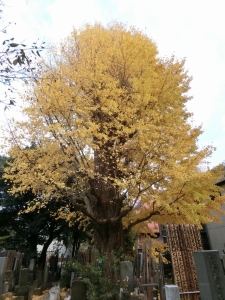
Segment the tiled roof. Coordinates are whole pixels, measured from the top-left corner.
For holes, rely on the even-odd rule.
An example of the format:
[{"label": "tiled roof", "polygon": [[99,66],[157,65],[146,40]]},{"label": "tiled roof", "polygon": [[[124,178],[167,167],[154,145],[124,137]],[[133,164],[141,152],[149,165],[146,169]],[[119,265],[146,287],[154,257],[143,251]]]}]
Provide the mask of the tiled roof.
[{"label": "tiled roof", "polygon": [[[214,184],[219,185],[225,184],[225,175],[224,177],[219,180],[219,181]],[[224,171],[225,174],[225,166],[222,170]]]}]

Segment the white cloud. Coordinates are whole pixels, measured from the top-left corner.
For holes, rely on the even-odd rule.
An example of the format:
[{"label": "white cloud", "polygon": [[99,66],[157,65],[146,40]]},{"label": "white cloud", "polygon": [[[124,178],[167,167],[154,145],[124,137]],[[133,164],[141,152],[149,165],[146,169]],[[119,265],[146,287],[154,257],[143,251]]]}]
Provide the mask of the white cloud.
[{"label": "white cloud", "polygon": [[52,4],[48,6],[48,10],[50,19],[50,27],[48,28],[49,34],[53,41],[61,39],[68,35],[72,30],[73,26],[78,28],[88,22],[93,23],[97,21],[105,23],[106,20],[103,14],[103,11],[98,2],[94,0],[73,1],[69,0],[56,0]]}]

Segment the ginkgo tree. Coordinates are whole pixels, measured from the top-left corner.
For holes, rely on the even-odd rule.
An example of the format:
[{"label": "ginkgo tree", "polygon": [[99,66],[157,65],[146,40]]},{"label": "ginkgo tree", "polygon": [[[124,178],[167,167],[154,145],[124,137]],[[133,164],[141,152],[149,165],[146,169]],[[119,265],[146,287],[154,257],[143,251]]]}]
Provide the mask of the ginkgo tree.
[{"label": "ginkgo tree", "polygon": [[[88,25],[79,30],[74,30],[66,40],[51,49],[47,60],[42,62],[40,73],[40,80],[31,83],[24,94],[23,121],[12,120],[11,133],[7,135],[7,145],[11,144],[9,154],[13,159],[8,168],[5,177],[13,183],[12,194],[24,193],[28,190],[41,197],[30,208],[44,206],[54,196],[55,202],[62,197],[71,202],[78,212],[87,217],[94,227],[94,244],[102,252],[109,252],[123,248],[125,235],[132,229],[143,231],[148,221],[161,224],[176,223],[184,224],[193,223],[198,225],[217,219],[215,212],[220,212],[220,207],[223,201],[218,187],[213,184],[221,177],[219,166],[213,170],[201,171],[200,164],[209,157],[214,148],[209,146],[202,149],[197,148],[197,140],[202,131],[200,127],[195,127],[191,121],[191,113],[187,111],[186,104],[190,99],[189,92],[191,79],[184,67],[185,61],[174,58],[159,58],[156,44],[146,35],[136,28],[117,23],[106,26],[100,24]],[[33,143],[35,147],[25,147]]]}]

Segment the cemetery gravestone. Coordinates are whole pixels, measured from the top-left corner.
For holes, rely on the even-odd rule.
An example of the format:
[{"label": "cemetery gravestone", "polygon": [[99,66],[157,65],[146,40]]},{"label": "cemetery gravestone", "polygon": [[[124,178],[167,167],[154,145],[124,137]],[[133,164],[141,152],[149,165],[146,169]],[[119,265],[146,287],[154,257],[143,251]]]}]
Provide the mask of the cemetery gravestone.
[{"label": "cemetery gravestone", "polygon": [[75,275],[75,273],[73,272],[71,272],[70,285],[71,288]]},{"label": "cemetery gravestone", "polygon": [[0,300],[16,300],[12,292],[8,292],[8,293],[0,295]]},{"label": "cemetery gravestone", "polygon": [[177,285],[165,285],[165,290],[166,300],[180,300],[180,296],[179,289]]},{"label": "cemetery gravestone", "polygon": [[10,250],[8,251],[7,252],[7,259],[6,270],[12,270],[14,266],[15,261],[16,251],[14,250]]},{"label": "cemetery gravestone", "polygon": [[74,280],[72,284],[71,293],[71,300],[87,300],[87,286],[85,282],[81,280]]},{"label": "cemetery gravestone", "polygon": [[29,274],[29,270],[28,268],[26,269],[21,269],[19,279],[19,283],[15,288],[15,292],[16,296],[22,296],[27,299],[28,297],[29,290],[28,281]]},{"label": "cemetery gravestone", "polygon": [[7,258],[5,257],[0,257],[0,296],[3,292],[3,287],[4,289],[3,280],[3,275],[5,271],[6,266],[6,262]]},{"label": "cemetery gravestone", "polygon": [[21,269],[20,273],[19,282],[19,286],[27,286],[28,284],[29,269]]},{"label": "cemetery gravestone", "polygon": [[201,300],[225,300],[225,282],[224,275],[220,258],[217,250],[207,250],[203,251],[194,251],[193,254],[196,268],[199,287],[200,290]]},{"label": "cemetery gravestone", "polygon": [[38,286],[38,287],[42,285],[42,282],[43,274],[42,270],[36,270],[36,278]]},{"label": "cemetery gravestone", "polygon": [[40,270],[36,270],[35,273],[36,278],[33,282],[33,295],[38,296],[36,295],[41,295],[42,293],[42,280],[43,272]]},{"label": "cemetery gravestone", "polygon": [[50,300],[57,300],[59,299],[60,287],[58,286],[54,286],[56,287],[52,287],[49,292],[50,296]]},{"label": "cemetery gravestone", "polygon": [[124,262],[120,262],[120,285],[124,290],[124,286],[128,285],[127,286],[127,290],[130,292],[133,292],[134,290],[134,279],[133,266],[132,262],[128,261],[122,261]]},{"label": "cemetery gravestone", "polygon": [[36,260],[35,259],[31,259],[30,261],[29,268],[30,271],[33,271],[35,267]]},{"label": "cemetery gravestone", "polygon": [[0,275],[3,275],[5,271],[6,267],[6,263],[7,257],[0,257]]},{"label": "cemetery gravestone", "polygon": [[3,287],[4,289],[3,281],[3,277],[4,276],[0,275],[0,296],[3,292]]},{"label": "cemetery gravestone", "polygon": [[23,253],[17,252],[15,255],[14,268],[13,266],[15,280],[17,283],[19,279],[20,269],[21,271],[22,262],[24,255]]},{"label": "cemetery gravestone", "polygon": [[44,272],[44,277],[43,288],[45,289],[47,287],[48,281],[49,270],[49,266],[45,265]]},{"label": "cemetery gravestone", "polygon": [[12,291],[15,285],[14,271],[10,270],[6,271],[5,271],[3,278],[4,278],[4,284],[3,293],[8,293],[6,292]]}]

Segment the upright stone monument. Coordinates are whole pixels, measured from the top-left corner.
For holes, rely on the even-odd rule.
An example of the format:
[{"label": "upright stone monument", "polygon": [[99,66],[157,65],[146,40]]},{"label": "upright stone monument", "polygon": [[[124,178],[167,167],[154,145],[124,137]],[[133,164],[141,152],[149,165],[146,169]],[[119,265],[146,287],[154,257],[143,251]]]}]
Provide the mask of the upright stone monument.
[{"label": "upright stone monument", "polygon": [[6,268],[6,263],[7,257],[0,257],[0,296],[3,292],[4,288],[3,280],[3,276]]},{"label": "upright stone monument", "polygon": [[13,266],[15,281],[18,282],[21,268],[22,267],[22,263],[24,255],[23,253],[17,252],[15,255],[14,268]]},{"label": "upright stone monument", "polygon": [[127,286],[127,290],[130,292],[134,292],[134,280],[133,263],[130,261],[124,261],[120,262],[120,285],[124,290],[124,286]]},{"label": "upright stone monument", "polygon": [[204,251],[194,251],[193,253],[196,269],[201,298],[201,300],[225,300],[225,282],[224,275],[220,258],[218,250],[206,250]]},{"label": "upright stone monument", "polygon": [[44,289],[46,289],[48,283],[49,269],[48,265],[45,265],[44,272],[43,288]]},{"label": "upright stone monument", "polygon": [[165,285],[165,292],[166,300],[180,300],[180,296],[179,289],[177,285]]},{"label": "upright stone monument", "polygon": [[41,270],[36,270],[35,273],[36,278],[33,282],[33,287],[34,287],[33,291],[33,295],[40,295],[42,294],[42,290],[43,286],[42,287],[43,279],[43,271]]},{"label": "upright stone monument", "polygon": [[59,286],[56,286],[52,287],[49,291],[50,296],[50,300],[58,300],[59,298],[60,291],[60,287]]},{"label": "upright stone monument", "polygon": [[19,283],[16,287],[15,285],[15,295],[18,296],[23,296],[25,300],[28,299],[29,287],[28,282],[29,274],[29,270],[27,267],[26,269],[22,269],[20,270]]},{"label": "upright stone monument", "polygon": [[12,270],[8,270],[6,271],[5,272],[3,277],[4,279],[4,286],[3,293],[11,292],[14,289],[15,283],[14,271]]},{"label": "upright stone monument", "polygon": [[16,251],[14,250],[8,250],[7,253],[7,259],[6,270],[13,270],[15,259],[16,255]]},{"label": "upright stone monument", "polygon": [[41,270],[36,270],[36,278],[38,286],[38,287],[42,285],[43,281],[43,271]]},{"label": "upright stone monument", "polygon": [[87,300],[87,287],[86,283],[82,280],[74,280],[72,284],[71,291],[71,300]]},{"label": "upright stone monument", "polygon": [[3,275],[5,271],[6,267],[6,263],[7,257],[0,257],[0,275]]}]

